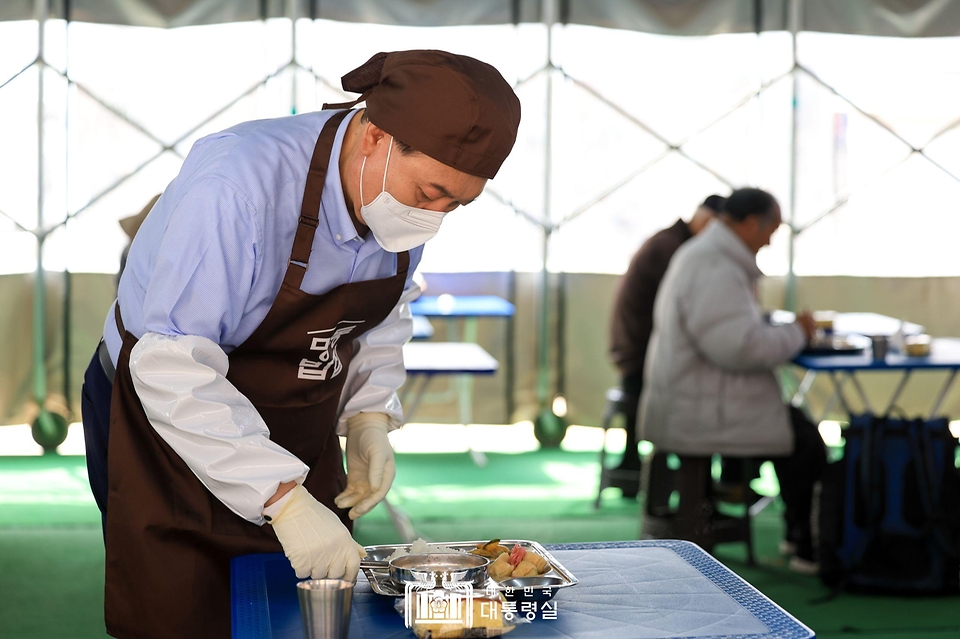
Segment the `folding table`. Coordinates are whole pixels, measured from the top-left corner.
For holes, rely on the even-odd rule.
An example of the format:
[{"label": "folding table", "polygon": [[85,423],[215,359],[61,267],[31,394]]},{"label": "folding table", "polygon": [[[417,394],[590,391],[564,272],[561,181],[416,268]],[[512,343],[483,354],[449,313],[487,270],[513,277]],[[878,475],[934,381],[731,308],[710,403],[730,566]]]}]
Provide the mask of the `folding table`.
[{"label": "folding table", "polygon": [[874,360],[869,351],[855,355],[801,355],[794,359],[794,363],[808,370],[793,397],[793,405],[798,406],[803,404],[815,377],[822,373],[828,374],[833,384],[834,392],[827,406],[828,410],[833,400],[839,400],[841,407],[849,416],[852,412],[844,394],[844,383],[850,381],[868,413],[874,411],[857,377],[859,371],[896,371],[902,374],[900,381],[883,410],[876,414],[885,415],[895,406],[912,373],[919,370],[949,370],[949,375],[937,394],[930,410],[930,417],[935,418],[960,369],[960,340],[949,338],[932,339],[930,355],[923,357],[911,357],[897,353],[890,353],[882,360]]},{"label": "folding table", "polygon": [[491,295],[465,296],[443,295],[439,296],[422,296],[410,304],[412,314],[429,317],[462,318],[469,320],[474,320],[479,317],[513,317],[515,310],[514,305],[500,297]]},{"label": "folding table", "polygon": [[[522,608],[523,597],[519,596],[518,613],[533,620],[519,625],[507,636],[517,639],[648,639],[671,637],[707,639],[810,639],[816,634],[696,545],[684,541],[658,540],[648,541],[581,543],[546,546],[550,553],[579,579],[580,584],[559,590],[554,597],[555,610]],[[298,580],[283,554],[237,556],[231,563],[232,625],[234,639],[299,639],[303,637],[295,585]],[[375,594],[361,572],[353,596],[349,639],[407,639],[414,636],[394,607],[395,599]]]},{"label": "folding table", "polygon": [[[901,379],[879,415],[887,414],[895,405],[914,371],[921,370],[946,370],[950,371],[947,379],[936,396],[930,411],[931,418],[936,416],[960,369],[960,340],[947,338],[933,339],[930,355],[923,357],[910,357],[900,353],[888,352],[884,360],[874,360],[869,349],[857,354],[802,354],[795,358],[793,363],[805,369],[805,374],[798,384],[792,399],[793,406],[802,407],[806,402],[806,397],[818,375],[827,374],[833,384],[833,393],[824,408],[822,417],[828,413],[835,401],[839,401],[844,412],[851,416],[852,412],[844,394],[844,386],[850,382],[867,412],[875,412],[857,376],[858,371],[895,371],[901,373]],[[873,313],[838,313],[833,323],[833,332],[837,334],[856,334],[868,337],[894,335],[902,328],[905,335],[923,334],[924,326]],[[789,321],[785,313],[774,313],[774,322]]]},{"label": "folding table", "polygon": [[[422,378],[419,387],[415,389],[416,384],[412,383],[405,389],[401,399],[405,409],[405,421],[410,421],[421,403],[426,389],[433,377],[440,375],[490,375],[496,372],[499,366],[498,361],[477,344],[461,342],[411,342],[404,345],[403,350],[404,364],[408,376]],[[407,399],[413,397],[408,406]]]},{"label": "folding table", "polygon": [[[482,317],[511,319],[516,311],[514,305],[500,297],[491,295],[481,295],[459,296],[445,294],[437,296],[422,296],[410,304],[410,309],[415,318],[438,318],[450,320],[463,320],[463,336],[458,336],[455,323],[447,323],[447,342],[461,341],[465,343],[476,343],[478,328],[478,319]],[[456,379],[458,404],[461,423],[466,424],[472,422],[472,377],[468,375],[461,375]],[[508,356],[508,377],[510,372]]]}]

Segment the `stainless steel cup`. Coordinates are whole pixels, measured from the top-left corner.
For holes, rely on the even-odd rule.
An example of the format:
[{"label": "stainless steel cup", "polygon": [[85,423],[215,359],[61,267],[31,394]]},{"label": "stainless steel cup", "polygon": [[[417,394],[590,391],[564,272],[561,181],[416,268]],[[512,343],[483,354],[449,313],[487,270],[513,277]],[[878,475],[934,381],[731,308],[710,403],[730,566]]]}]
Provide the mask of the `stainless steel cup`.
[{"label": "stainless steel cup", "polygon": [[888,351],[888,337],[884,335],[871,336],[873,359],[879,361],[885,359]]},{"label": "stainless steel cup", "polygon": [[338,579],[303,580],[297,584],[301,616],[306,639],[347,639],[349,632],[351,601],[354,583]]}]

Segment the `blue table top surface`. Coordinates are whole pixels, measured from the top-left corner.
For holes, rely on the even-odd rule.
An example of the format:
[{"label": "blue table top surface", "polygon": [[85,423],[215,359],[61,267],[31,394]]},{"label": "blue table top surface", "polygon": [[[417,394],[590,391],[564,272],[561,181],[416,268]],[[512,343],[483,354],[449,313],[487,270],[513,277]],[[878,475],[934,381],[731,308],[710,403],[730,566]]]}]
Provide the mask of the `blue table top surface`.
[{"label": "blue table top surface", "polygon": [[815,371],[900,370],[931,369],[960,369],[960,340],[951,338],[939,338],[932,341],[930,355],[925,357],[910,357],[897,353],[888,353],[884,360],[874,360],[869,349],[861,353],[841,355],[800,355],[793,360],[796,365]]},{"label": "blue table top surface", "polygon": [[[680,540],[564,544],[548,546],[549,552],[581,581],[578,585],[559,590],[551,603],[555,603],[555,618],[542,618],[536,613],[532,622],[519,624],[509,635],[517,639],[543,638],[556,639],[651,639],[659,637],[695,637],[701,639],[807,639],[815,636],[813,632],[696,545]],[[233,639],[299,639],[303,637],[295,585],[298,580],[283,554],[264,554],[236,557],[231,563]],[[353,596],[350,631],[351,639],[375,638],[382,639],[414,637],[411,630],[404,627],[403,618],[394,608],[395,599],[374,594],[361,573]]]},{"label": "blue table top surface", "polygon": [[432,317],[513,317],[515,310],[514,305],[500,297],[494,296],[462,296],[443,295],[439,296],[422,296],[410,304],[411,314]]},{"label": "blue table top surface", "polygon": [[497,360],[477,344],[466,342],[411,342],[403,345],[404,366],[408,375],[445,375],[454,374],[491,375],[497,372],[499,365]]}]

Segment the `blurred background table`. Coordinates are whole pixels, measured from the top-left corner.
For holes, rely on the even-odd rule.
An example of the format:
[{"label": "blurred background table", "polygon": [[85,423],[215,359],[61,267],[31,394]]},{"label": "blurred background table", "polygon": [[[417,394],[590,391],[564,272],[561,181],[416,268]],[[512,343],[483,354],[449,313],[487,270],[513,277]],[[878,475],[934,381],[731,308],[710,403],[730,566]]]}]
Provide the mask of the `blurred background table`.
[{"label": "blurred background table", "polygon": [[850,381],[866,412],[875,412],[856,374],[866,371],[889,371],[899,373],[901,377],[893,392],[885,401],[885,406],[876,414],[881,415],[889,413],[896,405],[913,372],[921,370],[948,370],[949,374],[935,397],[929,413],[930,419],[936,416],[960,369],[960,340],[953,338],[940,338],[932,340],[930,354],[922,357],[913,357],[898,353],[888,353],[883,360],[874,360],[869,348],[862,353],[853,355],[832,355],[828,354],[800,355],[793,362],[807,370],[791,402],[798,407],[806,404],[806,396],[817,374],[827,374],[832,382],[834,390],[823,413],[828,411],[834,401],[838,401],[844,412],[849,416],[853,414],[853,410],[844,393],[845,382]]},{"label": "blurred background table", "polygon": [[[908,356],[902,352],[889,351],[883,359],[875,359],[869,347],[857,353],[834,354],[828,353],[801,353],[792,362],[806,370],[792,397],[793,406],[807,406],[807,395],[818,375],[827,375],[832,382],[833,392],[825,406],[821,417],[825,416],[837,401],[846,415],[850,416],[854,411],[843,390],[849,382],[866,412],[876,412],[858,378],[858,373],[866,371],[885,371],[899,373],[901,377],[889,397],[884,398],[882,408],[877,414],[886,414],[895,407],[913,372],[920,370],[948,370],[949,374],[935,397],[929,413],[930,417],[936,416],[960,369],[960,340],[952,338],[932,339],[930,354],[922,357]],[[904,335],[918,335],[924,332],[924,326],[873,313],[838,313],[833,321],[833,333],[839,335],[861,335],[867,337],[883,336],[890,337],[902,330]],[[773,321],[789,319],[784,315],[773,315]]]},{"label": "blurred background table", "polygon": [[422,296],[410,304],[412,314],[428,317],[459,318],[474,320],[479,317],[513,317],[515,310],[514,305],[500,297],[488,295],[468,296],[439,295],[441,296]]},{"label": "blurred background table", "polygon": [[[422,323],[430,318],[447,320],[445,341],[450,342],[476,343],[478,338],[478,319],[483,318],[504,318],[508,323],[506,382],[506,404],[509,412],[512,405],[512,354],[511,325],[515,310],[514,305],[500,297],[492,295],[456,295],[445,294],[436,296],[422,296],[410,304],[410,310],[414,317],[414,338],[423,338],[426,329]],[[472,422],[472,404],[473,382],[471,375],[464,374],[455,378],[454,382],[460,422],[467,425]],[[430,327],[430,336],[434,335],[433,326]]]},{"label": "blurred background table", "polygon": [[492,375],[499,369],[499,362],[476,343],[452,342],[411,342],[403,346],[404,365],[408,376],[414,378],[404,387],[401,397],[401,403],[405,406],[404,417],[405,421],[411,421],[422,400],[430,381],[436,376],[445,375],[469,376],[474,375]]}]

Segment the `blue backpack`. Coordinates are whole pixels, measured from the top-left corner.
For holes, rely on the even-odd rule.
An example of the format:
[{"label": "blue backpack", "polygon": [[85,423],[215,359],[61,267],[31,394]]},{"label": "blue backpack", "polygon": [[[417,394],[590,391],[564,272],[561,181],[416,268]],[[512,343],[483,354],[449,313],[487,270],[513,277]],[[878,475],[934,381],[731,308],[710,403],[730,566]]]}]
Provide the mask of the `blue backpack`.
[{"label": "blue backpack", "polygon": [[960,475],[956,467],[957,439],[951,435],[946,417],[925,421],[862,414],[853,417],[845,433],[844,459],[829,465],[820,485],[815,524],[822,582],[831,587],[893,593],[928,593],[958,592],[960,541]]}]

